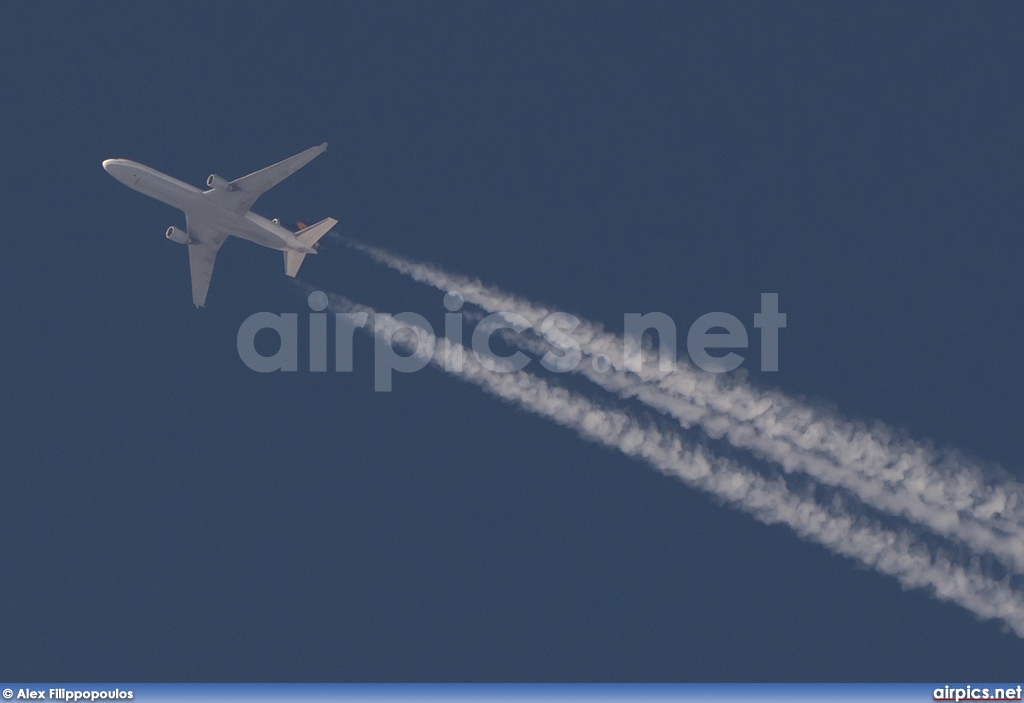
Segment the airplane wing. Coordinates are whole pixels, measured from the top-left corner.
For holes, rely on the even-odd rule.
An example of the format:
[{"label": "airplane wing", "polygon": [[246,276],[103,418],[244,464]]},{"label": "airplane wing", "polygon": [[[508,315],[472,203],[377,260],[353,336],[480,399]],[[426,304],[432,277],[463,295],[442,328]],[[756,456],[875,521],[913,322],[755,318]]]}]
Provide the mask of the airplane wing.
[{"label": "airplane wing", "polygon": [[327,142],[318,145],[277,163],[230,182],[228,190],[212,189],[205,192],[205,196],[212,198],[238,214],[243,214],[248,211],[259,197],[268,190],[304,166],[327,149]]},{"label": "airplane wing", "polygon": [[204,307],[217,253],[228,235],[203,225],[186,215],[186,227],[193,242],[188,246],[193,299],[194,304],[198,307]]}]

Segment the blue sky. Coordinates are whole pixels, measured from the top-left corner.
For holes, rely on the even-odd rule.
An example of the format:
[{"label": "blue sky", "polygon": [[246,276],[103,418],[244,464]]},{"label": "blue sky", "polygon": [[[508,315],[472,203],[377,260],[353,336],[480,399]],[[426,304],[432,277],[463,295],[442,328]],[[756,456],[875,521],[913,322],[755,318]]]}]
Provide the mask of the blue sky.
[{"label": "blue sky", "polygon": [[[201,681],[731,681],[1000,679],[1019,673],[1023,640],[969,614],[751,518],[630,460],[434,371],[401,376],[391,394],[373,393],[372,344],[359,337],[353,374],[254,374],[239,361],[234,340],[241,321],[256,311],[306,312],[305,300],[281,271],[280,255],[235,239],[222,248],[205,310],[191,306],[185,252],[162,237],[182,214],[124,188],[99,167],[105,157],[132,158],[198,186],[211,171],[232,179],[326,140],[329,152],[261,199],[254,210],[288,220],[334,216],[343,234],[495,284],[620,330],[624,312],[663,311],[684,327],[705,312],[725,310],[751,326],[762,292],[777,292],[789,324],[781,335],[779,373],[750,372],[753,382],[965,452],[1023,478],[1020,258],[1022,10],[1010,3],[732,4],[302,4],[111,4],[99,8],[30,3],[0,9],[0,173],[9,256],[0,287],[4,303],[0,462],[0,669],[19,679]],[[390,311],[415,310],[439,319],[442,297],[340,246],[329,246],[302,268],[305,282]]]}]

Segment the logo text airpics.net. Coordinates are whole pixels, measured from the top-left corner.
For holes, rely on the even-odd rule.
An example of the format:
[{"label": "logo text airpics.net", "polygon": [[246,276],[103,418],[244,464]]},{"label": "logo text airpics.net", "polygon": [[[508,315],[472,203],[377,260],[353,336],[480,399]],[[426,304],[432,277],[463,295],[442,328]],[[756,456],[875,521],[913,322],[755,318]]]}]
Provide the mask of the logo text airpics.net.
[{"label": "logo text airpics.net", "polygon": [[[438,339],[430,322],[418,313],[404,312],[391,316],[386,330],[376,331],[374,316],[366,311],[334,313],[334,371],[352,372],[354,329],[366,327],[374,336],[375,391],[390,392],[393,372],[410,373],[426,367],[441,343],[462,354],[466,318],[475,323],[470,338],[469,351],[480,365],[495,373],[514,373],[536,362],[554,374],[571,372],[588,362],[597,373],[606,373],[614,363],[606,354],[585,355],[578,340],[572,334],[582,322],[574,315],[562,312],[551,313],[536,327],[517,312],[497,312],[484,316],[462,313],[463,296],[454,290],[444,296],[445,313],[444,336]],[[299,371],[299,313],[256,312],[243,321],[237,335],[237,353],[247,367],[259,373]],[[740,319],[726,312],[712,312],[700,316],[689,327],[686,339],[687,354],[695,366],[713,374],[736,370],[746,359],[736,351],[749,348],[748,330]],[[656,356],[659,376],[674,372],[677,356],[676,323],[662,312],[625,313],[622,357],[623,369],[637,373]],[[779,331],[786,327],[786,314],[779,312],[777,293],[761,293],[761,310],[753,315],[753,325],[760,333],[760,370],[770,372],[779,370]],[[309,372],[328,371],[328,295],[320,290],[309,294]],[[521,349],[509,354],[499,354],[492,349],[492,338],[524,333],[530,329],[539,332],[536,345],[516,344]],[[276,333],[280,347],[270,356],[256,350],[256,335],[265,329]],[[644,336],[651,331],[657,339],[653,348],[643,346]],[[531,358],[521,348],[537,351],[540,359]],[[396,342],[406,353],[398,353]]]}]

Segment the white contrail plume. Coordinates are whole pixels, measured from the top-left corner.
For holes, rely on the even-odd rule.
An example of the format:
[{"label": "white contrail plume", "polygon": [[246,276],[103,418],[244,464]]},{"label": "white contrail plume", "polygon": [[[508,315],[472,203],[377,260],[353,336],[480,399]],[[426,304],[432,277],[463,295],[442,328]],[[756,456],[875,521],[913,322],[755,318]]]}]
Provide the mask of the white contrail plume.
[{"label": "white contrail plume", "polygon": [[[709,434],[778,464],[790,472],[803,471],[822,483],[843,488],[874,508],[909,519],[946,537],[956,539],[973,550],[994,555],[1015,572],[1024,573],[1024,487],[1010,476],[993,476],[988,481],[984,470],[955,455],[940,453],[926,445],[898,437],[895,432],[879,424],[868,428],[779,393],[760,390],[741,380],[700,372],[680,360],[672,373],[661,372],[656,363],[644,363],[639,375],[626,369],[623,338],[605,331],[601,326],[584,321],[571,333],[588,357],[607,356],[611,366],[601,374],[586,362],[574,369],[602,387],[624,397],[632,397],[677,419],[686,429],[698,425]],[[458,290],[467,301],[487,311],[521,314],[536,331],[553,311],[467,277],[447,273],[436,266],[420,263],[351,240],[348,244],[382,264],[443,291]],[[510,341],[529,348],[530,340],[521,334]]]},{"label": "white contrail plume", "polygon": [[[800,536],[898,579],[905,588],[931,588],[936,598],[960,605],[980,617],[1001,619],[1019,636],[1024,638],[1024,597],[1005,580],[999,582],[985,575],[976,561],[966,566],[933,554],[909,531],[892,531],[867,518],[850,515],[838,503],[827,509],[808,495],[794,494],[781,479],[768,479],[725,458],[717,457],[701,447],[687,444],[680,435],[643,424],[625,411],[605,408],[580,395],[555,386],[527,372],[501,373],[490,372],[460,346],[445,340],[436,344],[430,332],[334,295],[329,298],[334,312],[365,312],[372,315],[372,332],[380,337],[379,343],[398,343],[416,356],[459,378],[475,384],[494,395],[573,430],[586,439],[614,448],[631,457],[641,458],[665,474],[676,476],[691,486],[708,492],[768,524],[785,523]],[[417,333],[417,344],[403,344],[395,333],[402,328],[410,328]],[[452,352],[461,355],[461,364],[449,363]]]}]

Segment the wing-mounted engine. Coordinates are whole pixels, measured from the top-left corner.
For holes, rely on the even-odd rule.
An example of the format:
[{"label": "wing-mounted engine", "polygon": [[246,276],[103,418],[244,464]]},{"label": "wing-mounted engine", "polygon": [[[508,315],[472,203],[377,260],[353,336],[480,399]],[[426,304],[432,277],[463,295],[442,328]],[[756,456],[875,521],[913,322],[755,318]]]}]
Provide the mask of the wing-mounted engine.
[{"label": "wing-mounted engine", "polygon": [[208,176],[206,183],[208,187],[213,188],[218,190],[231,191],[235,190],[235,187],[231,185],[231,183],[225,179],[215,174],[212,174]]},{"label": "wing-mounted engine", "polygon": [[178,244],[193,244],[194,242],[192,238],[184,231],[173,226],[171,226],[166,231],[166,238]]}]

